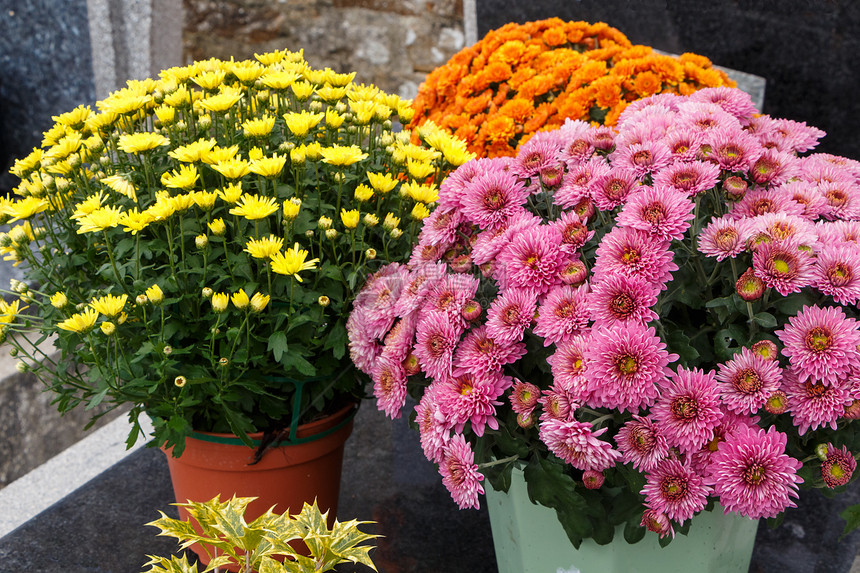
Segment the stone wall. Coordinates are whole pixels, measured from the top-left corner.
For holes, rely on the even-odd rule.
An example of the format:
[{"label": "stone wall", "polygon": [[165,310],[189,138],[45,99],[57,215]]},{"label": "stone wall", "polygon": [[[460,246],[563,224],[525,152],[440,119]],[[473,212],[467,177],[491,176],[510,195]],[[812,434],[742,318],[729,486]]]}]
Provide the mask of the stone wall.
[{"label": "stone wall", "polygon": [[254,54],[278,49],[303,50],[307,61],[316,68],[330,67],[339,72],[357,71],[356,82],[375,84],[386,91],[410,98],[416,94],[418,86],[428,72],[445,62],[465,45],[463,0],[184,0],[185,23],[184,34],[184,57],[187,62],[210,57],[244,59],[251,58]]}]

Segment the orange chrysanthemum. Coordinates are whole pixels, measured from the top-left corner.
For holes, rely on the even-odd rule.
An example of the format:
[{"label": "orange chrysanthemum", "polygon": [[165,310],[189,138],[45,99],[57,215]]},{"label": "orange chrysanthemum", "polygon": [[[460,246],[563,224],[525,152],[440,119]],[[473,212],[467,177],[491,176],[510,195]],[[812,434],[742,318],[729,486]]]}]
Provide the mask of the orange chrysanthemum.
[{"label": "orange chrysanthemum", "polygon": [[635,46],[618,30],[604,23],[570,22],[551,18],[523,24],[511,23],[490,32],[477,43],[462,50],[426,77],[414,102],[413,127],[431,121],[466,141],[469,150],[481,156],[511,155],[537,131],[559,127],[568,118],[613,125],[629,102],[657,93],[689,93],[702,88],[734,85],[723,72],[715,69],[707,58],[689,53],[676,58],[655,53],[649,46]]}]

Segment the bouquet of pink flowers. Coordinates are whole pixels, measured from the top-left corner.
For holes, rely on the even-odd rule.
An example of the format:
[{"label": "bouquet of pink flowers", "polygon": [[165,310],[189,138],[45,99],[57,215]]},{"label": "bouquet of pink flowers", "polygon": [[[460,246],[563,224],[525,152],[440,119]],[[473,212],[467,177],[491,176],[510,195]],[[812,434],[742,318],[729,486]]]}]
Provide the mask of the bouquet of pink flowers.
[{"label": "bouquet of pink flowers", "polygon": [[826,154],[802,154],[815,147],[824,132],[800,122],[760,115],[744,91],[712,87],[687,96],[659,95],[629,105],[614,129],[569,120],[558,130],[537,133],[513,158],[477,159],[462,165],[441,184],[437,209],[427,218],[408,265],[390,264],[373,274],[355,301],[348,328],[352,360],[372,378],[379,408],[393,418],[402,415],[408,391],[416,401],[414,415],[425,455],[438,465],[444,483],[460,507],[478,507],[484,478],[497,490],[506,491],[513,467],[523,470],[532,500],[555,509],[574,546],[585,536],[604,544],[623,523],[627,541],[636,542],[650,529],[669,542],[676,529],[685,533],[694,515],[719,503],[724,510],[753,518],[777,518],[793,504],[800,486],[843,489],[853,476],[860,440],[854,422],[860,415],[860,326],[855,319],[860,283],[860,162]]}]

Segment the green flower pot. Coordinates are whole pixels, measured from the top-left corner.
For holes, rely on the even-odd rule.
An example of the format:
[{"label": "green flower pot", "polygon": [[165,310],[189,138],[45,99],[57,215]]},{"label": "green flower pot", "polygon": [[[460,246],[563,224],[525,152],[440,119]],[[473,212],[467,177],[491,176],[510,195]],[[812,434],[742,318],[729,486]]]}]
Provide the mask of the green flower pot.
[{"label": "green flower pot", "polygon": [[649,532],[638,544],[628,544],[623,538],[623,526],[619,527],[612,543],[600,546],[590,539],[585,539],[578,550],[573,547],[558,521],[554,510],[530,502],[522,472],[514,470],[509,493],[503,493],[487,488],[486,495],[499,573],[690,573],[748,573],[758,521],[732,514],[724,515],[721,509],[696,515],[687,536],[677,534],[673,542],[665,548],[660,547],[657,535]]}]

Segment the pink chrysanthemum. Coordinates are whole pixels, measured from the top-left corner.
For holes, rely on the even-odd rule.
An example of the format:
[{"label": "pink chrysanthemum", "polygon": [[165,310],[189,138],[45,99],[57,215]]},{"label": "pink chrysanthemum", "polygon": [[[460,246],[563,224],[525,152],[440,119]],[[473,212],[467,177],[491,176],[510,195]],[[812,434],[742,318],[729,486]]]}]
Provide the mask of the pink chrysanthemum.
[{"label": "pink chrysanthemum", "polygon": [[716,130],[731,130],[740,131],[742,127],[740,122],[737,118],[723,110],[718,104],[702,102],[684,101],[678,105],[678,112],[676,129],[687,129],[707,135]]},{"label": "pink chrysanthemum", "polygon": [[622,454],[621,461],[625,463],[632,463],[633,467],[642,472],[650,471],[658,462],[666,457],[669,451],[668,443],[659,428],[650,418],[634,415],[631,420],[625,423],[615,436],[615,440],[619,450]]},{"label": "pink chrysanthemum", "polygon": [[537,297],[533,290],[525,289],[508,289],[493,300],[487,314],[486,326],[488,335],[499,344],[507,344],[522,340],[525,332],[533,320],[537,305]]},{"label": "pink chrysanthemum", "polygon": [[571,167],[561,184],[554,194],[553,201],[558,205],[566,209],[573,207],[586,198],[591,198],[594,186],[601,178],[609,173],[612,168],[604,161],[591,160]]},{"label": "pink chrysanthemum", "polygon": [[427,312],[422,314],[421,318],[416,328],[416,341],[413,352],[426,375],[431,378],[438,379],[448,376],[451,371],[454,351],[458,343],[463,330],[463,326],[450,321],[446,315],[438,312]]},{"label": "pink chrysanthemum", "polygon": [[347,320],[346,326],[349,343],[348,343],[350,358],[357,368],[366,374],[370,374],[374,363],[384,349],[376,337],[370,334],[365,325],[370,321],[367,317],[368,311],[363,307],[356,307],[350,314]]},{"label": "pink chrysanthemum", "polygon": [[676,129],[669,132],[664,140],[671,153],[675,163],[685,163],[695,161],[700,154],[701,148],[704,141],[704,133],[691,129]]},{"label": "pink chrysanthemum", "polygon": [[587,401],[590,394],[587,389],[588,381],[585,375],[586,370],[585,353],[590,344],[590,335],[576,335],[565,341],[558,344],[555,352],[547,358],[547,362],[550,364],[554,382],[580,401]]},{"label": "pink chrysanthemum", "polygon": [[832,296],[835,302],[844,305],[856,305],[860,297],[860,247],[855,243],[832,243],[826,245],[818,252],[813,270],[813,285],[824,294]]},{"label": "pink chrysanthemum", "polygon": [[647,232],[665,241],[678,240],[682,239],[685,231],[689,228],[690,222],[694,217],[693,212],[695,205],[684,192],[664,187],[645,187],[631,195],[616,218],[618,226],[636,228]]},{"label": "pink chrysanthemum", "polygon": [[405,267],[397,263],[393,263],[384,267],[369,277],[363,288],[355,299],[353,307],[366,310],[363,326],[370,335],[381,340],[385,334],[392,326],[396,317],[394,312],[395,304],[401,293],[409,273]]},{"label": "pink chrysanthemum", "polygon": [[562,142],[554,133],[550,137],[551,132],[538,132],[521,146],[511,168],[513,174],[523,179],[533,178],[548,168],[561,167],[559,156]]},{"label": "pink chrysanthemum", "polygon": [[817,185],[817,189],[824,199],[825,203],[825,209],[822,215],[829,220],[842,219],[856,219],[860,218],[860,185],[854,182],[849,183],[837,182],[822,182]]},{"label": "pink chrysanthemum", "polygon": [[440,245],[446,249],[451,245],[455,244],[459,238],[458,234],[463,220],[462,211],[455,209],[445,211],[440,208],[434,211],[430,216],[425,219],[419,238],[419,243],[431,245]]},{"label": "pink chrysanthemum", "polygon": [[424,302],[426,296],[432,292],[437,282],[442,280],[447,274],[447,266],[442,263],[429,263],[413,268],[405,278],[405,283],[400,295],[394,305],[395,316],[402,317],[415,313]]},{"label": "pink chrysanthemum", "polygon": [[856,179],[860,179],[860,161],[857,160],[825,153],[815,153],[805,157],[805,163],[812,165],[832,166],[838,168],[847,172]]},{"label": "pink chrysanthemum", "polygon": [[591,127],[589,123],[581,120],[571,120],[569,117],[558,131],[563,144],[558,157],[565,163],[569,170],[575,166],[585,162],[590,158],[595,149],[589,137]]},{"label": "pink chrysanthemum", "polygon": [[668,517],[664,514],[651,509],[647,509],[643,512],[643,516],[640,525],[644,527],[650,531],[658,534],[660,538],[670,536],[674,540],[674,530]]},{"label": "pink chrysanthemum", "polygon": [[787,119],[774,119],[769,138],[762,142],[762,146],[775,147],[783,151],[802,153],[817,146],[820,138],[824,136],[825,132],[813,126],[809,126],[804,122],[799,122]]},{"label": "pink chrysanthemum", "polygon": [[626,201],[629,195],[639,188],[639,183],[634,173],[625,169],[612,167],[608,172],[595,179],[591,186],[592,196],[596,205],[600,210],[607,211],[613,209]]},{"label": "pink chrysanthemum", "polygon": [[614,146],[616,133],[611,126],[599,126],[589,130],[589,142],[597,149],[603,151],[609,151]]},{"label": "pink chrysanthemum", "polygon": [[529,212],[523,212],[516,216],[503,227],[497,229],[480,231],[475,237],[471,253],[473,263],[480,266],[489,263],[493,263],[500,251],[509,244],[513,237],[517,236],[524,230],[541,226],[541,218]]},{"label": "pink chrysanthemum", "polygon": [[540,424],[539,436],[551,452],[576,469],[600,471],[614,466],[616,462],[620,457],[620,453],[612,448],[610,443],[597,439],[608,430],[605,427],[593,433],[591,424],[550,418]]},{"label": "pink chrysanthemum", "polygon": [[603,237],[597,249],[593,275],[596,282],[607,276],[618,273],[628,276],[636,275],[644,278],[653,285],[659,285],[662,291],[671,277],[671,273],[679,268],[672,262],[673,254],[666,242],[644,231],[627,227],[615,227]]},{"label": "pink chrysanthemum", "polygon": [[821,381],[813,379],[800,380],[794,368],[787,368],[784,372],[782,388],[786,392],[788,403],[788,410],[799,434],[804,435],[808,429],[814,430],[820,427],[829,426],[832,430],[837,430],[837,421],[843,414],[847,406],[851,404],[853,400],[850,393],[850,382],[846,379],[838,378],[825,384]]},{"label": "pink chrysanthemum", "polygon": [[536,407],[541,396],[541,390],[535,385],[515,378],[512,386],[512,390],[509,397],[513,411],[518,414],[522,414],[530,412]]},{"label": "pink chrysanthemum", "polygon": [[641,492],[645,497],[645,504],[648,508],[665,515],[670,519],[682,524],[704,508],[707,503],[707,498],[711,489],[703,483],[703,478],[691,469],[688,464],[683,464],[676,459],[668,458],[660,461],[646,474],[646,482]]},{"label": "pink chrysanthemum", "polygon": [[589,404],[598,407],[604,407],[633,412],[651,405],[658,396],[658,386],[671,371],[668,364],[677,360],[679,356],[667,353],[665,344],[655,334],[654,328],[634,323],[626,323],[592,331],[591,342],[585,353],[588,375]]},{"label": "pink chrysanthemum", "polygon": [[857,348],[860,343],[860,331],[855,320],[847,317],[840,307],[830,307],[824,308],[805,306],[797,315],[789,318],[789,324],[774,332],[783,344],[782,354],[787,356],[801,383],[810,378],[828,385],[839,378],[845,376],[854,369],[860,368],[860,353]]},{"label": "pink chrysanthemum", "polygon": [[788,195],[775,190],[757,190],[748,191],[742,199],[733,205],[729,215],[735,219],[739,219],[759,216],[768,213],[783,213],[801,216],[804,208],[791,199]]},{"label": "pink chrysanthemum", "polygon": [[496,341],[488,335],[487,326],[483,325],[471,330],[467,333],[456,349],[453,362],[453,373],[458,376],[467,373],[472,373],[478,376],[487,375],[501,370],[505,365],[513,363],[520,359],[526,352],[526,347],[524,343],[517,341],[502,343]]},{"label": "pink chrysanthemum", "polygon": [[407,385],[407,378],[401,361],[382,355],[374,364],[371,376],[374,383],[373,389],[377,402],[377,408],[385,413],[391,419],[399,418],[406,399]]},{"label": "pink chrysanthemum", "polygon": [[657,108],[659,113],[673,112],[677,111],[677,105],[685,100],[683,97],[670,93],[661,93],[630,102],[624,109],[620,115],[617,125],[620,127],[635,121],[640,112],[646,112],[652,108]]},{"label": "pink chrysanthemum", "polygon": [[619,147],[610,156],[613,166],[629,170],[638,177],[657,172],[671,163],[672,157],[670,149],[661,141],[652,140]]},{"label": "pink chrysanthemum", "polygon": [[471,373],[465,373],[455,376],[447,376],[439,381],[437,396],[438,406],[437,414],[446,426],[458,433],[462,432],[466,422],[470,423],[473,431],[479,437],[483,435],[485,428],[498,429],[495,407],[503,404],[499,399],[512,384],[512,378],[502,375],[499,371],[478,376]]},{"label": "pink chrysanthemum", "polygon": [[786,241],[781,243],[767,242],[758,245],[753,254],[753,264],[754,274],[764,282],[767,287],[773,288],[784,296],[799,291],[812,283],[814,277],[813,272],[813,260],[807,251],[798,248],[796,243]]},{"label": "pink chrysanthemum", "polygon": [[670,446],[677,447],[683,452],[694,452],[714,437],[714,429],[719,425],[723,415],[721,410],[717,387],[713,371],[706,372],[698,369],[689,369],[679,366],[676,373],[671,376],[671,382],[667,381],[660,383],[660,394],[651,410],[651,414]]},{"label": "pink chrysanthemum", "polygon": [[775,149],[765,149],[761,155],[752,165],[749,172],[751,179],[760,186],[778,186],[783,184],[800,173],[800,166],[795,155]]},{"label": "pink chrysanthemum", "polygon": [[723,416],[719,425],[714,428],[714,438],[705,444],[698,451],[688,454],[690,461],[692,467],[703,476],[707,473],[707,468],[710,463],[711,457],[717,450],[720,443],[724,441],[728,436],[740,431],[744,431],[747,429],[758,429],[757,425],[760,420],[759,416],[751,415],[743,415],[737,414],[727,409],[723,405]]},{"label": "pink chrysanthemum", "polygon": [[690,161],[686,162],[678,162],[661,170],[655,174],[653,184],[655,188],[670,188],[684,193],[688,196],[693,197],[714,187],[719,180],[720,171],[719,167],[713,164],[700,161]]},{"label": "pink chrysanthemum", "polygon": [[657,301],[659,289],[640,276],[607,275],[603,280],[592,284],[592,290],[588,296],[588,308],[595,325],[611,325],[617,322],[632,322],[647,323],[659,317],[651,308]]},{"label": "pink chrysanthemum", "polygon": [[462,206],[462,213],[466,219],[484,229],[496,229],[501,227],[518,213],[524,210],[523,206],[526,201],[527,193],[522,183],[511,173],[498,171],[492,172],[482,172],[475,176],[464,190],[464,195],[461,200]]},{"label": "pink chrysanthemum", "polygon": [[772,241],[777,242],[788,241],[814,249],[818,246],[818,234],[814,225],[806,219],[800,216],[783,213],[768,213],[747,220],[749,224],[748,236],[760,239],[766,237]]},{"label": "pink chrysanthemum", "polygon": [[826,447],[825,458],[822,462],[821,469],[821,475],[827,487],[832,489],[846,484],[850,481],[857,465],[855,459],[845,445],[839,450],[829,442]]},{"label": "pink chrysanthemum", "polygon": [[480,281],[474,277],[461,274],[447,274],[438,280],[433,282],[425,296],[423,305],[420,312],[422,318],[425,313],[443,313],[451,324],[465,326],[465,321],[462,315],[465,305],[474,298]]},{"label": "pink chrysanthemum", "polygon": [[707,256],[715,257],[719,262],[728,257],[734,258],[746,249],[746,240],[749,234],[749,223],[747,219],[735,219],[725,215],[719,218],[713,218],[701,232],[699,236],[698,250]]},{"label": "pink chrysanthemum", "polygon": [[456,210],[462,208],[462,199],[465,194],[465,190],[470,184],[473,178],[485,171],[488,164],[484,159],[470,161],[460,166],[444,179],[439,188],[438,208],[445,210]]},{"label": "pink chrysanthemum", "polygon": [[843,242],[848,242],[860,245],[860,221],[820,221],[815,224],[817,229],[820,243],[825,244]]},{"label": "pink chrysanthemum", "polygon": [[533,332],[544,339],[544,346],[564,341],[586,329],[589,321],[589,310],[587,304],[588,285],[574,287],[566,285],[559,285],[550,290],[539,306],[535,325]]},{"label": "pink chrysanthemum", "polygon": [[484,494],[484,490],[480,482],[485,478],[478,470],[478,466],[474,462],[474,454],[471,446],[461,434],[454,434],[444,449],[443,459],[439,465],[439,469],[443,483],[460,509],[472,508],[479,509],[479,503],[478,496]]},{"label": "pink chrysanthemum", "polygon": [[572,211],[567,211],[562,213],[560,218],[549,224],[557,229],[561,237],[561,247],[566,253],[571,254],[576,252],[588,241],[593,237],[594,231],[588,228],[585,221]]},{"label": "pink chrysanthemum", "polygon": [[725,441],[719,444],[718,451],[712,455],[708,474],[705,478],[705,483],[712,486],[726,512],[735,512],[753,519],[776,517],[788,507],[796,507],[791,497],[798,498],[797,485],[803,481],[796,473],[803,464],[784,453],[787,441],[786,435],[772,427],[766,432],[762,429],[743,430],[729,435]]},{"label": "pink chrysanthemum", "polygon": [[723,110],[740,120],[743,125],[746,125],[758,111],[750,96],[742,90],[724,87],[716,87],[714,88],[705,88],[694,93],[689,96],[688,100],[710,103],[719,105]]},{"label": "pink chrysanthemum", "polygon": [[577,399],[568,392],[561,385],[553,384],[550,389],[542,391],[542,396],[540,402],[542,409],[542,413],[539,421],[544,422],[550,419],[556,419],[564,421],[570,421],[574,420],[573,415],[577,408],[581,405]]},{"label": "pink chrysanthemum", "polygon": [[705,140],[710,149],[707,159],[714,162],[722,169],[728,171],[745,171],[758,160],[764,150],[757,140],[752,136],[741,130],[730,129],[718,129],[709,133]]},{"label": "pink chrysanthemum", "polygon": [[419,402],[415,407],[415,422],[418,428],[421,446],[426,458],[433,463],[441,462],[444,450],[444,446],[450,438],[450,429],[443,424],[444,419],[437,415],[438,407],[436,396],[438,388],[438,383],[431,383],[425,390]]},{"label": "pink chrysanthemum", "polygon": [[779,389],[782,378],[782,371],[777,362],[772,360],[766,360],[745,347],[729,361],[719,365],[719,369],[716,378],[720,397],[726,408],[739,414],[749,414],[757,412],[765,403],[771,394]]},{"label": "pink chrysanthemum", "polygon": [[411,268],[419,267],[428,264],[438,262],[445,253],[446,249],[443,245],[431,245],[427,243],[416,243],[412,250],[408,265]]},{"label": "pink chrysanthemum", "polygon": [[676,110],[673,105],[660,102],[650,97],[630,103],[619,116],[616,127],[619,133],[616,139],[616,147],[620,147],[649,140],[655,140],[661,138],[672,124]]},{"label": "pink chrysanthemum", "polygon": [[799,215],[808,221],[814,221],[828,208],[825,200],[818,190],[816,186],[808,182],[800,180],[792,180],[774,189],[776,191],[787,196],[793,201],[802,207],[802,211]]},{"label": "pink chrysanthemum", "polygon": [[533,289],[539,293],[544,293],[560,281],[559,274],[567,262],[567,256],[560,250],[561,236],[555,228],[547,226],[527,228],[512,238],[511,242],[499,253],[498,260],[502,275],[498,277],[502,289],[515,288]]}]

